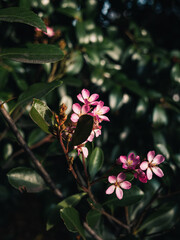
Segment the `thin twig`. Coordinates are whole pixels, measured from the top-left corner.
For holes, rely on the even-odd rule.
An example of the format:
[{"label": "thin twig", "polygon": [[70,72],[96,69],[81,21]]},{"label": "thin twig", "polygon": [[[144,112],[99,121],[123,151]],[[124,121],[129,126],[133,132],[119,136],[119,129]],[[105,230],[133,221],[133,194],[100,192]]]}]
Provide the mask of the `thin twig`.
[{"label": "thin twig", "polygon": [[[29,147],[31,150],[37,148],[41,146],[45,143],[50,142],[53,136],[51,135],[47,135],[47,136],[43,138],[43,139]],[[24,153],[24,149],[23,148],[13,154],[12,155],[5,164],[5,165],[1,167],[4,169],[8,168],[14,158],[18,156],[23,153]]]},{"label": "thin twig", "polygon": [[26,153],[28,154],[35,166],[38,170],[43,178],[47,184],[53,191],[58,197],[62,198],[62,194],[61,192],[55,185],[51,178],[47,172],[36,157],[35,156],[19,132],[14,122],[7,111],[5,109],[3,106],[2,102],[0,100],[0,111],[8,124],[11,130],[12,130],[18,141]]},{"label": "thin twig", "polygon": [[96,232],[86,223],[88,222],[84,222],[83,224],[86,230],[90,233],[93,238],[94,236],[94,239],[99,240],[104,240],[99,236],[98,236]]}]

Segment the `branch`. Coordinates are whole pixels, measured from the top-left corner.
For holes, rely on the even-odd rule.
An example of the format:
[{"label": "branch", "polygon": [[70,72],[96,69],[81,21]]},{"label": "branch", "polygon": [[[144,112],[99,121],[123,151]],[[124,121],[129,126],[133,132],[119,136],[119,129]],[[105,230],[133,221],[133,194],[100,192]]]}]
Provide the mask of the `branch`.
[{"label": "branch", "polygon": [[57,196],[61,198],[63,196],[59,189],[57,188],[47,172],[36,157],[35,156],[19,132],[14,122],[6,110],[4,109],[3,104],[0,100],[0,111],[8,124],[11,130],[12,130],[18,141],[24,150],[29,156],[36,167],[47,184],[53,191],[55,194]]},{"label": "branch", "polygon": [[94,230],[85,222],[83,224],[85,228],[87,231],[87,233],[88,231],[93,238],[94,236],[94,239],[99,240],[104,240],[102,238],[98,236]]}]

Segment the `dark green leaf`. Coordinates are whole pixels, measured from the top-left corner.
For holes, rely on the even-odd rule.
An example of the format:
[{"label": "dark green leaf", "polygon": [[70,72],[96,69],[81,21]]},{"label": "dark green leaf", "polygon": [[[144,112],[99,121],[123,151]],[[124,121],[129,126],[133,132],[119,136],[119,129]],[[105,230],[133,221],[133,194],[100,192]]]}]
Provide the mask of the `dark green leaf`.
[{"label": "dark green leaf", "polygon": [[65,8],[59,8],[56,10],[63,14],[67,16],[71,17],[80,21],[82,20],[82,18],[80,10],[79,10],[76,8],[67,7]]},{"label": "dark green leaf", "polygon": [[14,111],[15,108],[21,105],[22,106],[23,106],[27,103],[31,101],[32,101],[33,98],[40,98],[45,96],[57,87],[59,87],[62,83],[62,81],[58,80],[57,80],[50,83],[46,83],[42,82],[40,83],[36,83],[32,85],[24,92],[19,96],[18,101],[14,108],[11,111],[11,112]]},{"label": "dark green leaf", "polygon": [[161,232],[164,230],[171,229],[172,226],[175,225],[176,221],[177,221],[176,219],[178,212],[178,206],[173,204],[169,204],[169,205],[160,206],[162,207],[158,210],[149,215],[146,220],[145,219],[141,227],[136,231],[139,232],[145,229],[146,229],[146,233],[151,234],[157,232]]},{"label": "dark green leaf", "polygon": [[62,59],[63,59],[64,55],[60,48],[54,45],[46,44],[30,44],[25,48],[13,48],[3,49],[0,53],[0,57],[5,58],[6,58],[20,62],[27,63],[36,64],[51,63],[56,62]]},{"label": "dark green leaf", "polygon": [[10,8],[0,9],[0,21],[14,22],[18,22],[30,25],[34,27],[36,27],[40,29],[45,32],[47,31],[44,23],[35,13],[31,11],[26,8],[16,7],[12,7]]},{"label": "dark green leaf", "polygon": [[63,220],[68,230],[72,232],[79,232],[79,233],[84,240],[86,239],[84,234],[84,230],[80,220],[79,214],[77,210],[75,208],[71,207],[66,207],[68,208],[64,208],[60,210],[60,213],[61,217]]},{"label": "dark green leaf", "polygon": [[35,144],[42,140],[46,135],[41,129],[37,128],[33,130],[32,130],[30,134],[29,135],[28,141],[27,142],[29,147],[30,147]]},{"label": "dark green leaf", "polygon": [[93,179],[96,174],[101,168],[103,164],[104,159],[104,155],[102,149],[98,147],[96,147],[93,151],[90,157],[89,164],[89,172],[92,179]]},{"label": "dark green leaf", "polygon": [[77,146],[81,144],[86,141],[89,136],[91,133],[93,127],[93,123],[94,121],[92,116],[85,114],[86,115],[82,115],[79,119],[74,133],[72,137],[72,139],[69,145],[69,151],[71,151],[75,145],[76,146]]},{"label": "dark green leaf", "polygon": [[66,73],[72,75],[78,74],[80,71],[83,65],[83,60],[82,55],[80,51],[74,51],[70,56],[70,57],[66,62]]},{"label": "dark green leaf", "polygon": [[42,177],[34,170],[30,168],[22,167],[17,167],[8,172],[7,176],[8,176],[9,183],[15,188],[21,191],[26,190],[24,191],[31,192],[39,192],[44,190],[47,189],[46,185]]},{"label": "dark green leaf", "polygon": [[58,221],[59,217],[59,213],[60,209],[62,209],[68,207],[73,207],[77,205],[80,201],[86,194],[87,193],[78,193],[80,194],[76,194],[69,197],[60,202],[56,205],[51,208],[53,209],[50,209],[48,216],[47,224],[46,225],[46,229],[47,231],[51,229]]},{"label": "dark green leaf", "polygon": [[88,213],[86,217],[87,222],[90,227],[93,228],[95,227],[101,216],[101,213],[99,211],[91,209]]},{"label": "dark green leaf", "polygon": [[180,84],[180,64],[178,63],[174,65],[171,70],[171,78],[176,82]]},{"label": "dark green leaf", "polygon": [[168,119],[165,111],[163,107],[162,109],[162,107],[158,105],[154,108],[153,113],[152,119],[153,123],[153,126],[156,127],[157,127],[161,126],[169,124],[168,123]]},{"label": "dark green leaf", "polygon": [[133,204],[139,201],[143,198],[144,194],[144,193],[141,189],[136,186],[132,186],[131,189],[128,190],[124,190],[123,188],[123,199],[119,200],[116,196],[115,193],[111,196],[109,196],[109,200],[104,203],[104,205],[112,206],[110,205],[119,206],[128,206]]},{"label": "dark green leaf", "polygon": [[52,112],[46,104],[38,99],[34,99],[32,107],[30,111],[30,116],[35,123],[44,131],[47,133],[50,133],[49,129],[53,124],[54,117]]}]

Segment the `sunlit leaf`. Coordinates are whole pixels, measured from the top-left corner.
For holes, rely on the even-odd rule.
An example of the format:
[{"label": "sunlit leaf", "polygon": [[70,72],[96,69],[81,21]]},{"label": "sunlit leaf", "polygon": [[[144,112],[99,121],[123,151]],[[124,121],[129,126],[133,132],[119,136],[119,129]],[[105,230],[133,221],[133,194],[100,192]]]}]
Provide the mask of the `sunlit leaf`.
[{"label": "sunlit leaf", "polygon": [[30,168],[22,167],[18,167],[11,170],[7,173],[9,183],[15,188],[21,191],[34,192],[39,192],[44,190],[47,189],[46,185],[42,177],[34,170]]}]

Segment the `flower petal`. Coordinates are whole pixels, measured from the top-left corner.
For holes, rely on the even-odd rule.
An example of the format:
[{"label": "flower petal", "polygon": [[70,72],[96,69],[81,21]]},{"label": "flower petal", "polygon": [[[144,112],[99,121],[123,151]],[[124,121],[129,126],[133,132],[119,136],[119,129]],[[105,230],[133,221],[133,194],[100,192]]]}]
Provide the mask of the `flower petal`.
[{"label": "flower petal", "polygon": [[81,108],[80,104],[76,103],[74,104],[73,104],[72,108],[75,113],[79,115],[81,110]]},{"label": "flower petal", "polygon": [[115,177],[117,176],[110,176],[109,175],[108,180],[110,183],[115,183],[117,178]]},{"label": "flower petal", "polygon": [[108,117],[103,115],[100,115],[99,118],[105,121],[110,121]]},{"label": "flower petal", "polygon": [[117,198],[121,200],[123,197],[123,192],[121,188],[117,187],[116,190],[116,194]]},{"label": "flower petal", "polygon": [[88,150],[87,147],[82,147],[82,152],[85,158],[87,158],[88,154]]},{"label": "flower petal", "polygon": [[89,98],[90,94],[89,90],[85,89],[83,89],[82,92],[82,97],[85,99]]},{"label": "flower petal", "polygon": [[164,162],[165,158],[163,155],[159,154],[156,156],[155,157],[152,162],[152,164],[154,164],[158,165],[163,162]]},{"label": "flower petal", "polygon": [[147,155],[147,159],[150,163],[152,161],[155,155],[155,151],[149,151]]},{"label": "flower petal", "polygon": [[105,106],[103,106],[100,111],[101,113],[102,114],[108,113],[107,112],[111,109],[109,107]]},{"label": "flower petal", "polygon": [[154,173],[155,174],[159,177],[163,177],[164,175],[163,171],[158,167],[152,167],[152,170]]},{"label": "flower petal", "polygon": [[99,97],[99,95],[97,94],[92,94],[89,99],[89,102],[92,102],[98,99]]},{"label": "flower petal", "polygon": [[151,169],[149,167],[146,172],[147,178],[149,180],[153,179],[152,178],[152,174],[153,176]]},{"label": "flower petal", "polygon": [[114,192],[115,186],[116,185],[112,185],[106,190],[106,194],[112,194]]},{"label": "flower petal", "polygon": [[71,121],[73,122],[77,122],[79,120],[79,116],[75,113],[74,112],[71,116]]},{"label": "flower petal", "polygon": [[90,106],[88,105],[83,105],[82,108],[82,114],[87,114],[89,112],[90,108]]},{"label": "flower petal", "polygon": [[120,182],[120,187],[124,189],[130,189],[131,187],[131,183],[129,181],[125,181],[121,183]]},{"label": "flower petal", "polygon": [[143,161],[140,165],[140,169],[145,170],[148,168],[148,162],[147,161]]},{"label": "flower petal", "polygon": [[134,153],[130,153],[128,156],[128,159],[133,161],[135,158],[135,154]]},{"label": "flower petal", "polygon": [[84,103],[84,100],[81,94],[78,94],[77,96],[78,100]]},{"label": "flower petal", "polygon": [[121,182],[125,180],[126,176],[125,173],[122,172],[118,174],[117,178],[117,182]]},{"label": "flower petal", "polygon": [[122,155],[116,160],[120,163],[126,163],[127,159],[127,157]]}]

